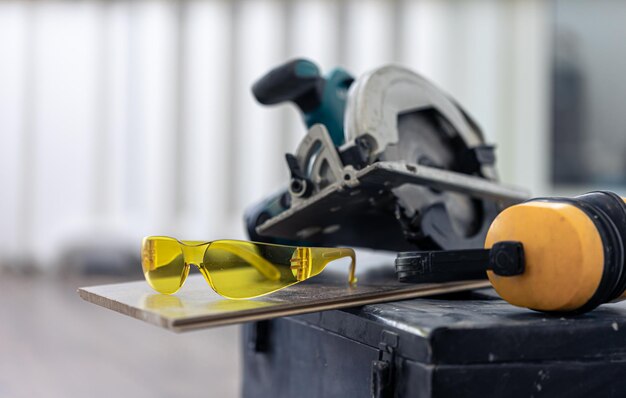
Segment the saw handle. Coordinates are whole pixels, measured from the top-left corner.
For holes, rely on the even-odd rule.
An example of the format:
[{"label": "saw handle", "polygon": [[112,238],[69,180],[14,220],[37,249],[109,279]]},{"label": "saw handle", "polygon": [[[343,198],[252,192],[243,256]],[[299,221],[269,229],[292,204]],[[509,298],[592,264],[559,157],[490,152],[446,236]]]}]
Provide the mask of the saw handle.
[{"label": "saw handle", "polygon": [[311,61],[304,59],[295,59],[273,69],[258,80],[252,87],[253,94],[260,103],[270,105],[286,102],[294,102],[299,108],[308,129],[317,124],[323,124],[327,129],[335,146],[340,147],[345,141],[343,128],[348,90],[354,79],[351,75],[341,68],[335,68],[325,76],[321,75],[318,67]]},{"label": "saw handle", "polygon": [[311,61],[304,59],[295,59],[279,66],[271,70],[254,83],[252,90],[254,96],[261,104],[270,105],[285,102],[294,102],[300,109],[305,114],[318,108],[321,103],[325,80],[320,74],[319,68]]}]

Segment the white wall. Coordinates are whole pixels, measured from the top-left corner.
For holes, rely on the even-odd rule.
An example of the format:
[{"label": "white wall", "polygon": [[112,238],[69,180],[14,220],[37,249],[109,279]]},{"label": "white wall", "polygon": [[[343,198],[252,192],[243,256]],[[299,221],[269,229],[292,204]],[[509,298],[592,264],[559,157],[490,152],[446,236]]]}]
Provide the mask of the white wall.
[{"label": "white wall", "polygon": [[135,245],[144,234],[166,234],[195,239],[243,237],[242,212],[245,206],[280,188],[288,180],[282,153],[293,149],[305,130],[294,110],[288,107],[264,108],[255,103],[250,93],[251,83],[268,69],[292,56],[304,56],[319,62],[324,71],[341,64],[357,76],[367,70],[391,62],[403,63],[430,78],[459,101],[482,126],[489,140],[497,142],[502,180],[527,186],[537,193],[547,193],[547,112],[550,30],[548,25],[549,5],[541,1],[392,1],[378,0],[326,1],[322,0],[202,1],[92,1],[0,2],[0,257],[11,261],[26,256],[44,267],[51,265],[62,246],[79,238],[105,236]]}]

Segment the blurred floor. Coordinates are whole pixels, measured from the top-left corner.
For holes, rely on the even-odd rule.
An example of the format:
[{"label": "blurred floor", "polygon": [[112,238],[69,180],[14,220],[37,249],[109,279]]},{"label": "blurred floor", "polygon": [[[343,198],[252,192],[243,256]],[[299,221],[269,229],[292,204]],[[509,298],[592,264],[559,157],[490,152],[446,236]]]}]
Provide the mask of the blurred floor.
[{"label": "blurred floor", "polygon": [[82,301],[76,292],[77,287],[122,281],[111,278],[72,278],[64,280],[57,277],[10,275],[0,273],[0,397],[71,397],[78,396],[101,397],[121,396],[144,397],[230,397],[239,395],[240,365],[239,341],[240,331],[238,327],[226,327],[204,331],[176,334]]}]

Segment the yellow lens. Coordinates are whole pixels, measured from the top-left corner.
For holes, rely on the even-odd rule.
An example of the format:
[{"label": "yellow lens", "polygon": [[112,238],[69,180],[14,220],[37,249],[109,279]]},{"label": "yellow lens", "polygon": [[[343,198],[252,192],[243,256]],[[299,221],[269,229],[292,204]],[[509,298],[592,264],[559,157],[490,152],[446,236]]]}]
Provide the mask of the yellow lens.
[{"label": "yellow lens", "polygon": [[[217,293],[228,298],[237,299],[251,298],[267,294],[286,287],[306,278],[298,278],[298,261],[294,259],[295,247],[228,240],[221,240],[211,243],[204,255],[203,272]],[[301,266],[308,267],[309,263]]]},{"label": "yellow lens", "polygon": [[142,266],[145,277],[150,286],[157,291],[164,294],[171,294],[176,292],[182,285],[189,271],[189,267],[185,265],[182,251],[177,241],[171,238],[159,237],[149,237],[144,239],[142,246]]}]

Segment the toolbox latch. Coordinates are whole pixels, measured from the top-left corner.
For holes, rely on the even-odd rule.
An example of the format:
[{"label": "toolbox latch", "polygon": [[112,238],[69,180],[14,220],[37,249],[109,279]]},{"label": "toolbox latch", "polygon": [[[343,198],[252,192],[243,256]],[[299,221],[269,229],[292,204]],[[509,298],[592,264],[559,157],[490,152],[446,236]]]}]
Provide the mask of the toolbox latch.
[{"label": "toolbox latch", "polygon": [[255,353],[264,353],[269,351],[270,347],[270,334],[271,324],[269,320],[256,321],[250,329],[250,333],[248,341],[248,348],[250,352]]},{"label": "toolbox latch", "polygon": [[379,345],[378,359],[373,361],[372,360],[371,395],[374,398],[379,398],[392,397],[394,392],[395,355],[395,351],[398,346],[398,342],[399,336],[395,333],[384,330],[381,335],[381,341]]}]

